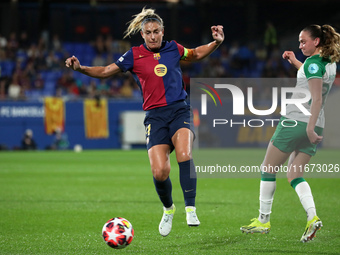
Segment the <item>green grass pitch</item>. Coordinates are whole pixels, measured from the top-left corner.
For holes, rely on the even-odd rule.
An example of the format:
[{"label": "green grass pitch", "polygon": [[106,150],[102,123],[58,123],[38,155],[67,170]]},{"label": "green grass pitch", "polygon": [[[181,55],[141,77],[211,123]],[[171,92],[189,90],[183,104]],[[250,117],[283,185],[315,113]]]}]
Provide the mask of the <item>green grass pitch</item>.
[{"label": "green grass pitch", "polygon": [[[259,178],[199,178],[196,204],[201,226],[191,228],[186,225],[182,192],[179,184],[178,171],[175,155],[171,155],[172,167],[173,198],[177,208],[173,223],[173,229],[169,236],[163,238],[158,232],[158,225],[162,215],[162,207],[154,188],[146,150],[121,151],[117,150],[100,150],[77,153],[72,151],[58,152],[39,151],[35,152],[0,152],[0,254],[156,254],[340,254],[340,203],[339,196],[340,178],[311,178],[307,180],[312,188],[318,214],[324,226],[313,241],[305,244],[299,242],[306,223],[306,216],[295,192],[284,178],[278,178],[271,220],[272,229],[269,234],[242,234],[239,228],[258,215]],[[105,244],[101,235],[102,226],[108,219],[119,216],[127,218],[133,225],[136,234],[130,246],[122,250],[114,250]],[[227,149],[222,151],[225,161],[233,165],[252,164],[260,164],[265,153],[264,149]],[[338,150],[328,150],[322,149],[312,161],[331,164],[340,163]]]}]

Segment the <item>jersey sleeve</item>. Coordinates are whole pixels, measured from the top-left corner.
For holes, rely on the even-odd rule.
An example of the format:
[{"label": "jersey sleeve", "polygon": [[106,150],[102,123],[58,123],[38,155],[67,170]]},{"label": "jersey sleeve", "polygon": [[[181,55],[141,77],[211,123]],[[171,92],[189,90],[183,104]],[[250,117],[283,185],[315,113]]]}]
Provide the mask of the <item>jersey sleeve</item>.
[{"label": "jersey sleeve", "polygon": [[120,69],[124,72],[131,70],[133,68],[134,60],[133,56],[133,52],[132,47],[131,49],[121,56],[115,63]]},{"label": "jersey sleeve", "polygon": [[175,41],[174,41],[177,46],[179,53],[181,57],[181,59],[182,59],[185,52],[185,50],[184,46],[183,46]]},{"label": "jersey sleeve", "polygon": [[188,49],[183,46],[175,41],[174,41],[176,44],[181,58],[179,59],[181,60],[185,60],[190,61],[192,59],[193,55],[193,51],[192,49]]},{"label": "jersey sleeve", "polygon": [[325,67],[321,62],[317,61],[314,59],[307,59],[304,64],[304,70],[307,80],[314,78],[319,78],[321,79],[325,73]]}]

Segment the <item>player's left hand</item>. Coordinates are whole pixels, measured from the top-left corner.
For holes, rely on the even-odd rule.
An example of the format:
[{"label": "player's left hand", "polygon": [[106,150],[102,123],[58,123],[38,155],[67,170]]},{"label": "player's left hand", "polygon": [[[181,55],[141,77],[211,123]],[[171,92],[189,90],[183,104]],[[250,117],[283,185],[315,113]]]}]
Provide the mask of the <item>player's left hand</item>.
[{"label": "player's left hand", "polygon": [[312,144],[318,144],[322,141],[323,137],[324,136],[320,136],[314,131],[312,131],[308,132],[307,130],[307,135],[309,139]]},{"label": "player's left hand", "polygon": [[212,35],[213,39],[215,40],[217,44],[221,44],[224,40],[224,36],[223,27],[222,25],[216,25],[218,26],[213,26],[211,27]]}]

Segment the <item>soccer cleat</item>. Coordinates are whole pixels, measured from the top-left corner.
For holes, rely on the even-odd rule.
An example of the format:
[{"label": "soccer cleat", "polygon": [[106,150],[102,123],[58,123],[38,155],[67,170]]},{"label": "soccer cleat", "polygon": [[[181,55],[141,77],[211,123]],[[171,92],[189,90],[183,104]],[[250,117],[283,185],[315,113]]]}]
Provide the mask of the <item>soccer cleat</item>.
[{"label": "soccer cleat", "polygon": [[161,235],[165,237],[166,236],[171,232],[172,224],[172,220],[176,209],[174,203],[172,206],[172,209],[168,210],[166,210],[165,206],[164,209],[163,216],[159,225],[159,231]]},{"label": "soccer cleat", "polygon": [[239,229],[244,233],[258,233],[267,234],[269,233],[271,228],[270,221],[266,223],[262,223],[257,219],[259,218],[254,218],[250,221],[252,221],[252,223],[248,225],[243,226]]},{"label": "soccer cleat", "polygon": [[315,236],[317,230],[320,230],[323,225],[322,226],[322,221],[316,216],[314,216],[312,220],[308,221],[306,226],[305,231],[302,236],[300,241],[303,242],[307,242],[313,240],[313,239]]},{"label": "soccer cleat", "polygon": [[197,216],[196,213],[196,208],[193,206],[188,206],[184,209],[186,210],[186,215],[187,225],[190,226],[198,226],[200,225],[200,221],[199,221]]}]

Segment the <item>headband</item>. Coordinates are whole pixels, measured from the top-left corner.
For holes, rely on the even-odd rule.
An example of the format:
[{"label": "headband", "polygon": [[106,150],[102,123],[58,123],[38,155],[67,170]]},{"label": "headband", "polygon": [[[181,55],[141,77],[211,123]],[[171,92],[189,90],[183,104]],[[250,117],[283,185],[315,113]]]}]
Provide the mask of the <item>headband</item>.
[{"label": "headband", "polygon": [[141,25],[142,27],[146,22],[151,21],[156,21],[160,23],[161,25],[162,23],[158,18],[150,17],[152,18],[148,18],[144,19]]}]

